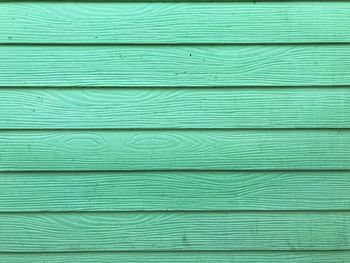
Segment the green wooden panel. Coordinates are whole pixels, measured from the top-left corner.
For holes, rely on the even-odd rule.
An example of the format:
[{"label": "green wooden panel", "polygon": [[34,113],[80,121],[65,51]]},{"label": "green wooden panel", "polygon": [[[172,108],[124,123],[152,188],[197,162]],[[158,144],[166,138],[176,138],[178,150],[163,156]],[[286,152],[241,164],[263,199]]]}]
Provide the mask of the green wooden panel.
[{"label": "green wooden panel", "polygon": [[8,88],[0,89],[0,128],[5,129],[30,128],[34,129],[67,128],[73,129],[78,128],[316,128],[350,128],[350,87],[340,88],[269,88],[189,88],[185,89],[167,88],[129,88],[111,89],[89,88],[46,89],[42,88],[22,88],[18,89]]},{"label": "green wooden panel", "polygon": [[0,252],[43,252],[76,251],[102,251],[189,250],[339,250],[350,249],[350,212],[346,212],[272,213],[247,212],[243,213],[215,212],[184,212],[168,213],[164,212],[130,213],[81,213],[0,213]]},{"label": "green wooden panel", "polygon": [[162,211],[188,210],[192,211],[243,210],[333,210],[337,209],[344,210],[350,208],[350,172],[333,172],[327,171],[309,172],[190,172],[155,172],[69,172],[0,173],[0,212],[33,211]]},{"label": "green wooden panel", "polygon": [[186,212],[108,213],[81,213],[4,213],[0,214],[0,246],[1,252],[33,252],[78,251],[101,251],[190,250],[333,250],[342,250],[350,248],[350,212],[313,212],[303,213],[299,212],[271,213],[248,212],[244,213],[216,212]]},{"label": "green wooden panel", "polygon": [[243,169],[253,170],[260,169],[285,169],[289,170],[300,169],[350,169],[350,130],[221,130],[217,131],[211,130],[204,131],[196,130],[136,130],[44,131],[0,131],[0,139],[1,157],[0,170],[116,170],[164,170],[168,169],[177,170],[191,169],[198,170],[212,169],[210,170]]},{"label": "green wooden panel", "polygon": [[342,1],[318,2],[266,2],[258,3],[251,1],[247,2],[173,3],[146,2],[91,3],[51,2],[7,3],[0,5],[0,42],[5,43],[281,43],[350,42],[350,3]]},{"label": "green wooden panel", "polygon": [[134,45],[110,46],[78,46],[74,45],[48,46],[18,46],[6,45],[0,47],[0,56],[2,60],[0,67],[0,86],[93,86],[118,87],[122,86],[151,87],[156,86],[160,87],[223,86],[289,86],[346,85],[350,84],[350,45],[340,45],[228,45],[222,46],[212,45],[196,46],[149,45],[143,46]]},{"label": "green wooden panel", "polygon": [[324,251],[310,252],[298,251],[294,252],[266,251],[249,251],[229,252],[231,251],[216,252],[212,251],[208,252],[200,251],[202,252],[183,252],[179,251],[175,252],[132,252],[87,252],[83,253],[79,252],[70,253],[65,252],[55,253],[0,253],[0,260],[4,262],[19,263],[35,263],[39,262],[52,263],[65,263],[69,262],[94,263],[99,262],[103,263],[108,262],[139,263],[168,262],[172,263],[195,262],[205,262],[210,263],[214,262],[229,263],[235,262],[246,263],[279,263],[283,262],[298,263],[342,263],[350,261],[350,252],[346,251]]}]

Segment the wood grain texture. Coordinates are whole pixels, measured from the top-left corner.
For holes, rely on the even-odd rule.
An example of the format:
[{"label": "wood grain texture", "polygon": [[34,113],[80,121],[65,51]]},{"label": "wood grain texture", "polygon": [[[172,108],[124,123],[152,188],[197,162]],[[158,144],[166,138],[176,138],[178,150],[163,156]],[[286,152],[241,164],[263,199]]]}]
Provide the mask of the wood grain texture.
[{"label": "wood grain texture", "polygon": [[340,88],[266,88],[182,88],[135,88],[104,89],[96,88],[68,88],[64,89],[26,88],[15,89],[7,88],[0,89],[0,129],[36,129],[67,128],[71,129],[82,128],[350,128],[350,87]]},{"label": "wood grain texture", "polygon": [[6,43],[292,43],[311,43],[350,42],[350,3],[341,1],[335,2],[257,2],[246,2],[174,3],[145,2],[123,3],[89,3],[51,2],[7,3],[0,5],[0,43]]},{"label": "wood grain texture", "polygon": [[218,130],[141,130],[51,131],[0,131],[0,170],[4,171],[27,170],[169,170],[186,170],[190,169],[199,170],[246,170],[269,169],[285,170],[306,169],[316,170],[329,169],[350,169],[350,130]]},{"label": "wood grain texture", "polygon": [[152,45],[90,46],[65,45],[61,46],[21,46],[5,45],[0,47],[0,56],[3,60],[0,64],[0,87],[19,86],[68,86],[141,87],[177,87],[214,86],[218,87],[227,86],[319,86],[350,85],[350,45],[334,45],[231,45],[219,46],[215,45],[193,46]]},{"label": "wood grain texture", "polygon": [[215,212],[203,212],[189,213],[185,212],[167,213],[162,212],[146,213],[81,213],[0,213],[0,252],[48,252],[71,251],[140,251],[151,250],[155,251],[184,250],[340,250],[350,249],[350,212],[271,213],[247,212],[243,213]]},{"label": "wood grain texture", "polygon": [[350,172],[332,172],[328,171],[310,172],[166,172],[153,171],[155,172],[88,172],[64,173],[60,172],[6,173],[0,173],[0,212],[41,211],[165,211],[188,210],[192,211],[277,210],[345,210],[350,208]]},{"label": "wood grain texture", "polygon": [[206,252],[184,252],[180,251],[172,252],[132,252],[87,252],[83,253],[79,252],[69,253],[65,252],[55,253],[0,253],[0,260],[4,262],[19,263],[36,263],[40,262],[51,263],[65,263],[69,262],[90,263],[94,263],[98,262],[105,263],[113,262],[132,263],[139,263],[168,262],[172,263],[195,262],[201,262],[210,263],[214,262],[227,263],[237,262],[244,263],[279,263],[283,262],[298,263],[344,263],[350,261],[350,252],[346,251],[322,251],[312,252],[298,251],[294,252],[268,251],[230,251],[216,252],[212,251]]},{"label": "wood grain texture", "polygon": [[22,1],[0,3],[0,262],[255,262],[350,262],[350,27],[350,1],[304,1],[162,2],[68,2]]}]

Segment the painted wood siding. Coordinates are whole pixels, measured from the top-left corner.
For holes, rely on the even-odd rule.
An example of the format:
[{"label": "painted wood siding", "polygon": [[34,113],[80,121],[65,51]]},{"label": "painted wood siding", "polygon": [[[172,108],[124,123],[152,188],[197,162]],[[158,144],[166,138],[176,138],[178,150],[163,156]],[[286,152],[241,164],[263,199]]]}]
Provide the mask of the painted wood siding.
[{"label": "painted wood siding", "polygon": [[7,1],[0,4],[0,262],[28,263],[33,262],[233,262],[254,263],[259,262],[324,263],[350,262],[350,1],[165,1]]}]

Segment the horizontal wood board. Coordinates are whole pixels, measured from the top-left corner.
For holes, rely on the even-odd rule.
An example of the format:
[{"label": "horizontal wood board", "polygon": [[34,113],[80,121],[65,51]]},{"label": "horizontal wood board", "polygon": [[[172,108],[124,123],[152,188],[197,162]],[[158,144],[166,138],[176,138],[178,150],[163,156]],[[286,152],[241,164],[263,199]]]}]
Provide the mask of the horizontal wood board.
[{"label": "horizontal wood board", "polygon": [[114,89],[88,88],[50,88],[4,88],[0,89],[0,129],[80,129],[94,128],[98,129],[109,128],[217,128],[350,128],[350,87],[338,88],[334,87],[324,88],[266,88],[180,88],[122,88]]},{"label": "horizontal wood board", "polygon": [[283,262],[298,263],[342,263],[350,261],[350,252],[346,251],[316,251],[318,252],[292,251],[287,252],[279,251],[216,251],[188,251],[184,252],[180,251],[170,252],[129,252],[87,252],[83,253],[79,252],[67,253],[68,252],[50,253],[0,253],[0,260],[13,263],[37,263],[38,261],[48,263],[75,262],[88,263],[105,262],[112,263],[116,262],[129,263],[143,263],[163,262],[179,263],[188,262],[192,263],[197,261],[209,263],[215,262],[226,263],[238,262],[243,263],[279,263]]},{"label": "horizontal wood board", "polygon": [[47,131],[0,131],[1,160],[0,171],[33,170],[189,170],[293,170],[297,169],[316,170],[328,169],[339,170],[350,169],[350,130],[328,130],[164,130],[133,130]]},{"label": "horizontal wood board", "polygon": [[329,86],[350,85],[350,45],[341,44],[337,45],[228,45],[220,46],[212,45],[190,46],[163,45],[81,46],[77,45],[47,46],[18,46],[8,45],[0,46],[0,56],[2,60],[0,67],[0,87],[70,87],[74,86],[107,87],[215,87],[260,86]]},{"label": "horizontal wood board", "polygon": [[0,5],[0,43],[75,43],[79,44],[92,43],[153,43],[290,43],[341,43],[350,42],[350,3],[345,1],[314,2],[310,1],[262,2],[251,1],[239,2],[176,2],[88,2],[76,3],[60,1],[54,2],[41,2],[8,2]]},{"label": "horizontal wood board", "polygon": [[350,245],[348,241],[350,237],[350,212],[290,213],[216,213],[205,212],[189,213],[184,212],[170,213],[157,212],[153,213],[100,213],[32,213],[0,214],[0,252],[49,252],[72,251],[106,251],[183,250],[306,250],[350,250]]},{"label": "horizontal wood board", "polygon": [[23,172],[0,173],[0,212],[80,211],[177,211],[181,210],[194,211],[217,211],[272,210],[294,210],[345,210],[350,208],[350,172],[321,171],[313,172],[274,172],[270,171],[252,172],[217,172],[168,172],[152,171],[150,172]]}]

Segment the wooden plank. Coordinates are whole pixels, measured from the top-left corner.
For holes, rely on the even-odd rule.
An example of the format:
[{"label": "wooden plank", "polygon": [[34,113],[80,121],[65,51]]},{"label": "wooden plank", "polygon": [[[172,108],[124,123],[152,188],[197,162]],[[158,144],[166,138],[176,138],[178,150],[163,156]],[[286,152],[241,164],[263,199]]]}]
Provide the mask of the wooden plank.
[{"label": "wooden plank", "polygon": [[87,128],[350,128],[350,87],[340,88],[265,88],[189,88],[185,89],[169,88],[129,88],[111,89],[89,88],[50,89],[40,88],[23,88],[19,89],[7,88],[0,89],[0,129],[14,129]]},{"label": "wooden plank", "polygon": [[20,46],[6,45],[0,47],[0,56],[2,60],[0,67],[0,87],[29,86],[33,87],[62,86],[144,87],[183,87],[214,86],[218,87],[227,86],[327,86],[350,85],[350,45],[333,45],[235,45],[213,46],[151,45],[141,46],[137,45],[107,46],[72,45],[50,46]]},{"label": "wooden plank", "polygon": [[270,130],[106,130],[48,131],[0,131],[0,144],[1,154],[0,171],[31,170],[169,170],[228,170],[246,170],[269,169],[285,170],[306,169],[316,170],[329,169],[350,169],[350,130]]},{"label": "wooden plank", "polygon": [[185,212],[167,213],[162,212],[146,213],[81,213],[18,213],[0,214],[0,252],[49,252],[72,251],[135,251],[204,250],[342,250],[350,248],[349,240],[350,236],[350,212],[288,213],[255,213],[204,212],[190,213]]},{"label": "wooden plank", "polygon": [[292,43],[311,43],[350,42],[350,3],[342,1],[318,2],[249,2],[200,2],[194,3],[190,2],[174,3],[147,2],[91,3],[49,2],[7,3],[0,5],[0,43],[7,43]]},{"label": "wooden plank", "polygon": [[66,172],[0,173],[0,212],[77,211],[174,211],[178,210],[197,211],[272,210],[345,210],[350,208],[350,172],[332,172],[328,171],[310,172],[179,172],[155,172]]},{"label": "wooden plank", "polygon": [[137,263],[170,262],[168,263],[199,262],[209,263],[213,262],[230,263],[234,262],[247,263],[279,263],[283,262],[298,263],[342,263],[350,261],[350,252],[346,251],[322,251],[312,252],[298,251],[294,252],[272,251],[225,251],[219,252],[215,251],[205,252],[204,251],[196,252],[188,251],[184,252],[180,251],[174,252],[129,252],[87,252],[83,253],[79,252],[67,253],[68,252],[54,253],[0,253],[0,260],[4,262],[19,263],[37,263],[38,261],[48,263],[76,262],[85,263],[108,262]]}]

